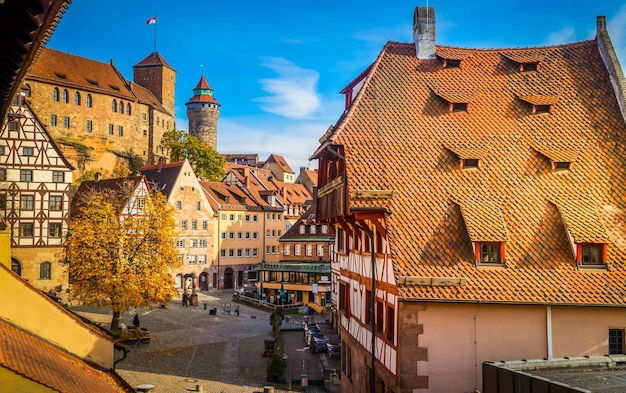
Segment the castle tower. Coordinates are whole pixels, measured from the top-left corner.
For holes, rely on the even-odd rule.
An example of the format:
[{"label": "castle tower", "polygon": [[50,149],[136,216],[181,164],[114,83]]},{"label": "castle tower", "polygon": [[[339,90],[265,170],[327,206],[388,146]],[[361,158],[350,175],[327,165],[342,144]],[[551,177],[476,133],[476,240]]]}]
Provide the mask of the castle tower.
[{"label": "castle tower", "polygon": [[175,116],[175,98],[176,72],[163,58],[158,52],[153,52],[140,62],[133,66],[134,72],[134,82],[150,90],[159,100],[165,109],[173,116]]},{"label": "castle tower", "polygon": [[187,114],[189,122],[189,130],[190,134],[196,137],[203,142],[217,150],[217,122],[219,115],[219,109],[220,105],[213,96],[213,91],[205,79],[203,74],[195,89],[193,89],[194,95],[185,105],[187,106]]}]

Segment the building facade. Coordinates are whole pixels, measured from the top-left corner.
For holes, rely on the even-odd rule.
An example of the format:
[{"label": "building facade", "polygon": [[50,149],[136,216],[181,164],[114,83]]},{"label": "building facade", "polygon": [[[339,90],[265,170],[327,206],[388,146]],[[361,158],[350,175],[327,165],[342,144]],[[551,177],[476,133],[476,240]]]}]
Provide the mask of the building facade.
[{"label": "building facade", "polygon": [[0,215],[11,229],[11,266],[12,270],[36,287],[45,291],[63,289],[68,283],[68,274],[63,254],[63,241],[68,231],[73,168],[38,118],[24,95],[18,95],[9,109],[7,119],[3,122],[0,134]]},{"label": "building facade", "polygon": [[79,175],[88,170],[112,175],[116,165],[124,165],[135,171],[143,165],[155,163],[165,152],[158,147],[164,132],[175,128],[174,95],[176,80],[176,72],[158,53],[154,52],[134,66],[135,83],[125,79],[112,62],[108,64],[51,49],[44,49],[26,76],[23,83],[34,111],[73,166],[78,169]]},{"label": "building facade", "polygon": [[624,77],[606,29],[605,17],[598,17],[596,39],[551,47],[487,49],[471,49],[438,45],[435,41],[435,19],[433,7],[416,7],[414,15],[414,43],[388,42],[372,65],[343,91],[346,95],[346,113],[323,137],[314,157],[319,159],[318,219],[335,225],[336,238],[332,264],[338,275],[333,285],[342,339],[342,391],[377,392],[465,392],[482,390],[481,363],[488,361],[584,356],[624,353],[626,270],[624,176],[626,135]]}]

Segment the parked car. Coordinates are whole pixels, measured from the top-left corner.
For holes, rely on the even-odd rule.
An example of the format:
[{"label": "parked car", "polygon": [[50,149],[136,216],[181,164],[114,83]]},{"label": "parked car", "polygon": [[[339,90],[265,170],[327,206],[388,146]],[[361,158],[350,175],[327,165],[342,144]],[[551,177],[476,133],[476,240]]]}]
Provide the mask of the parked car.
[{"label": "parked car", "polygon": [[312,336],[311,341],[310,348],[311,352],[317,353],[326,352],[327,350],[327,345],[329,341],[329,338],[325,336],[318,337]]},{"label": "parked car", "polygon": [[306,336],[307,332],[311,327],[318,328],[320,327],[315,323],[306,323],[304,326],[304,336]]},{"label": "parked car", "polygon": [[320,330],[309,330],[309,332],[306,339],[306,344],[310,346],[312,345],[313,338],[319,337],[323,337],[324,335],[322,331]]},{"label": "parked car", "polygon": [[321,328],[316,325],[312,326],[309,326],[304,332],[304,337],[305,341],[308,341],[308,337],[312,332],[321,331]]},{"label": "parked car", "polygon": [[327,346],[327,353],[329,357],[338,356],[342,355],[341,354],[341,345],[339,344],[332,344],[328,343]]}]

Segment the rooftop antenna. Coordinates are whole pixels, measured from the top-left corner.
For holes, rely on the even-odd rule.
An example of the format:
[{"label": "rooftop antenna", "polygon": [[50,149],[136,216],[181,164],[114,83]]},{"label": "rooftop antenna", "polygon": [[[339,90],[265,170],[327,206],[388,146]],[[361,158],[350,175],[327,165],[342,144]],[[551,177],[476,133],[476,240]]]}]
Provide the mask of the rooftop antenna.
[{"label": "rooftop antenna", "polygon": [[202,76],[204,76],[204,65],[202,64],[200,65],[201,67]]}]

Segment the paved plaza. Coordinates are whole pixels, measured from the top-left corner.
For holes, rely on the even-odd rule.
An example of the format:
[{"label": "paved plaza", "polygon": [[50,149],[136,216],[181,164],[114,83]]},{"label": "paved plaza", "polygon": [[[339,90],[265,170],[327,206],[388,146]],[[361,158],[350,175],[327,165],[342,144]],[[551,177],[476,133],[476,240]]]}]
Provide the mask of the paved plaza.
[{"label": "paved plaza", "polygon": [[[131,385],[151,384],[155,386],[150,393],[181,392],[197,391],[198,387],[202,392],[235,393],[263,392],[265,386],[274,386],[275,392],[307,391],[312,392],[324,392],[323,386],[304,388],[297,386],[287,390],[285,385],[266,383],[266,369],[268,358],[262,356],[264,340],[271,339],[270,311],[241,304],[239,316],[235,315],[234,309],[237,304],[232,299],[233,290],[214,291],[198,293],[199,306],[183,307],[180,300],[176,299],[164,308],[130,310],[122,316],[122,322],[131,327],[135,310],[139,315],[141,326],[150,331],[150,343],[131,348],[127,358],[116,365],[116,372]],[[311,378],[322,377],[319,369],[320,357],[307,351],[295,351],[304,346],[301,332],[289,332],[283,334],[288,362],[288,373],[299,376],[301,372],[311,374]],[[84,307],[70,307],[76,312],[105,327],[110,325],[112,314],[110,309],[96,309]],[[297,318],[291,317],[288,326],[292,327],[298,324]],[[232,308],[230,314],[224,312],[224,305],[228,302]],[[215,315],[210,315],[209,310],[217,308]],[[116,359],[121,358],[121,353],[117,350]],[[323,322],[323,316],[317,315],[317,319]]]}]

